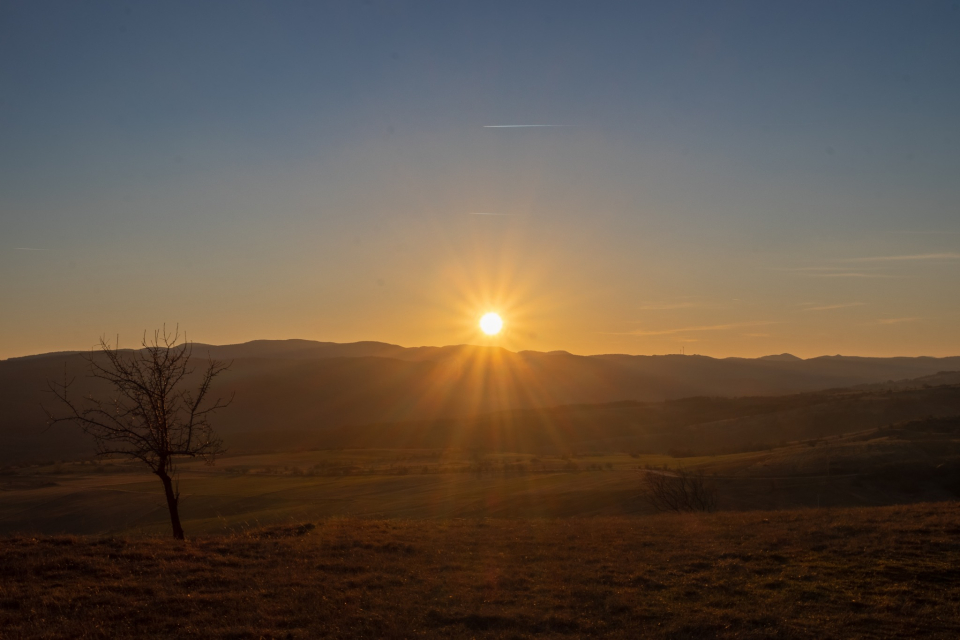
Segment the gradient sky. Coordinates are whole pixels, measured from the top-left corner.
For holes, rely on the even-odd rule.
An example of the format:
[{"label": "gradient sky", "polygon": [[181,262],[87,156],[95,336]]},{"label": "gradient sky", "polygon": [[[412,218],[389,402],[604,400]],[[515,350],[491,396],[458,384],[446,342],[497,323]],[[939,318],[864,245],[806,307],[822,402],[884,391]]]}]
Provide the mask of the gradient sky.
[{"label": "gradient sky", "polygon": [[[960,2],[337,2],[0,2],[0,358],[61,349],[90,348],[103,333],[131,346],[144,330],[178,322],[193,340],[214,343],[291,337],[333,341],[379,340],[408,346],[471,343],[581,353],[700,353],[708,355],[958,355],[960,344]],[[501,311],[507,325],[500,337],[483,339],[475,322],[489,310]],[[564,126],[491,128],[518,124]]]}]

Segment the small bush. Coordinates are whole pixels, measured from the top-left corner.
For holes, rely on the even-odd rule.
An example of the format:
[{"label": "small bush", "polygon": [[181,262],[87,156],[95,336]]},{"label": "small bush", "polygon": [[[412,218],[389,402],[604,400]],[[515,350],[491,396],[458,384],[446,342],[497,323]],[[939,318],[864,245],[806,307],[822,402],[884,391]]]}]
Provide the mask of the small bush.
[{"label": "small bush", "polygon": [[715,510],[717,501],[715,488],[705,477],[702,472],[690,472],[680,468],[674,473],[650,471],[644,472],[645,495],[650,505],[658,512],[711,512]]}]

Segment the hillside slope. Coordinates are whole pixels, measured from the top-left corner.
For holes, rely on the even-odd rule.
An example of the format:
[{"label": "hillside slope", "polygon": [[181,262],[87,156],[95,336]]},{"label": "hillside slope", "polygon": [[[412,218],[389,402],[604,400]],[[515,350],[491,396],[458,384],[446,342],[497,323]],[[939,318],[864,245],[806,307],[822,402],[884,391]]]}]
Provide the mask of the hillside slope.
[{"label": "hillside slope", "polygon": [[[283,441],[289,433],[314,434],[336,427],[376,423],[468,418],[486,413],[549,407],[560,405],[624,401],[651,402],[694,396],[737,396],[785,394],[934,374],[952,367],[960,370],[960,358],[894,358],[884,359],[829,357],[804,360],[793,358],[719,359],[697,356],[577,356],[562,352],[510,352],[500,348],[467,346],[407,348],[372,342],[342,344],[295,341],[257,341],[240,345],[219,346],[195,345],[195,354],[234,361],[231,370],[218,380],[217,391],[226,396],[235,394],[237,400],[217,417],[218,428],[227,440],[256,433],[260,441]],[[105,388],[85,379],[85,365],[80,354],[59,353],[0,361],[0,464],[35,459],[55,459],[89,455],[92,449],[88,440],[68,428],[44,431],[45,416],[41,408],[47,381],[77,378],[75,393],[105,393]]]},{"label": "hillside slope", "polygon": [[959,510],[956,503],[902,507],[560,520],[377,521],[338,518],[249,531],[243,535],[202,537],[183,543],[164,538],[15,537],[0,540],[0,565],[5,573],[0,602],[0,628],[12,637],[209,638],[452,638],[602,637],[607,638],[955,638],[960,635]]},{"label": "hillside slope", "polygon": [[288,448],[361,448],[456,449],[537,454],[550,454],[627,451],[653,454],[714,455],[772,448],[782,443],[841,435],[927,417],[960,417],[960,385],[892,392],[869,393],[843,392],[800,394],[788,396],[733,398],[691,398],[660,403],[627,402],[591,405],[577,405],[491,413],[467,419],[343,426],[319,432],[305,432],[285,434]]}]

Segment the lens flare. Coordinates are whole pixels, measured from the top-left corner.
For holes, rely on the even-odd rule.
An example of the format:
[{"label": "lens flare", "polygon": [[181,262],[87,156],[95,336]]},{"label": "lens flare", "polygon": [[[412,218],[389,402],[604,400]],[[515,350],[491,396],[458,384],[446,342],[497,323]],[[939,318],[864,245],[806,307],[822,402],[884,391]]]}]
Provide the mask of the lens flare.
[{"label": "lens flare", "polygon": [[488,335],[495,335],[501,331],[503,324],[503,322],[499,315],[495,313],[486,313],[480,320],[479,326],[483,332]]}]

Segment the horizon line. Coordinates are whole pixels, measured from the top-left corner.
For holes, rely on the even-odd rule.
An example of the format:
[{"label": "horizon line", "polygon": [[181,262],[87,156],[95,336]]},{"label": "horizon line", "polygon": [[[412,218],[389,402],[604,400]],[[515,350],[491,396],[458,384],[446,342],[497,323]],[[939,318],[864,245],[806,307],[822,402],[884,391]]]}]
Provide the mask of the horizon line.
[{"label": "horizon line", "polygon": [[[715,356],[704,354],[660,353],[636,354],[635,353],[611,352],[587,354],[576,354],[563,349],[540,350],[532,349],[521,349],[514,351],[499,345],[464,343],[437,346],[433,345],[407,346],[376,340],[361,340],[350,342],[338,342],[301,338],[282,338],[276,339],[260,338],[242,342],[222,344],[214,344],[202,342],[191,342],[196,346],[219,347],[233,347],[247,345],[256,342],[280,342],[297,341],[331,345],[352,345],[364,343],[375,343],[405,349],[441,349],[453,347],[495,347],[516,354],[527,352],[543,354],[560,353],[586,358],[609,356],[644,357],[666,357],[670,356],[693,357],[703,357],[718,360],[733,359],[756,360],[785,355],[791,356],[803,361],[821,358],[834,358],[838,357],[873,359],[913,358],[927,358],[940,359],[960,357],[960,354],[942,356],[916,355],[868,356],[837,354],[824,354],[807,357],[797,356],[789,352],[771,353],[755,357],[730,355],[726,356]],[[87,353],[91,349],[63,349],[58,350],[0,358],[0,362],[21,359],[60,355],[72,355],[80,353]]]}]

